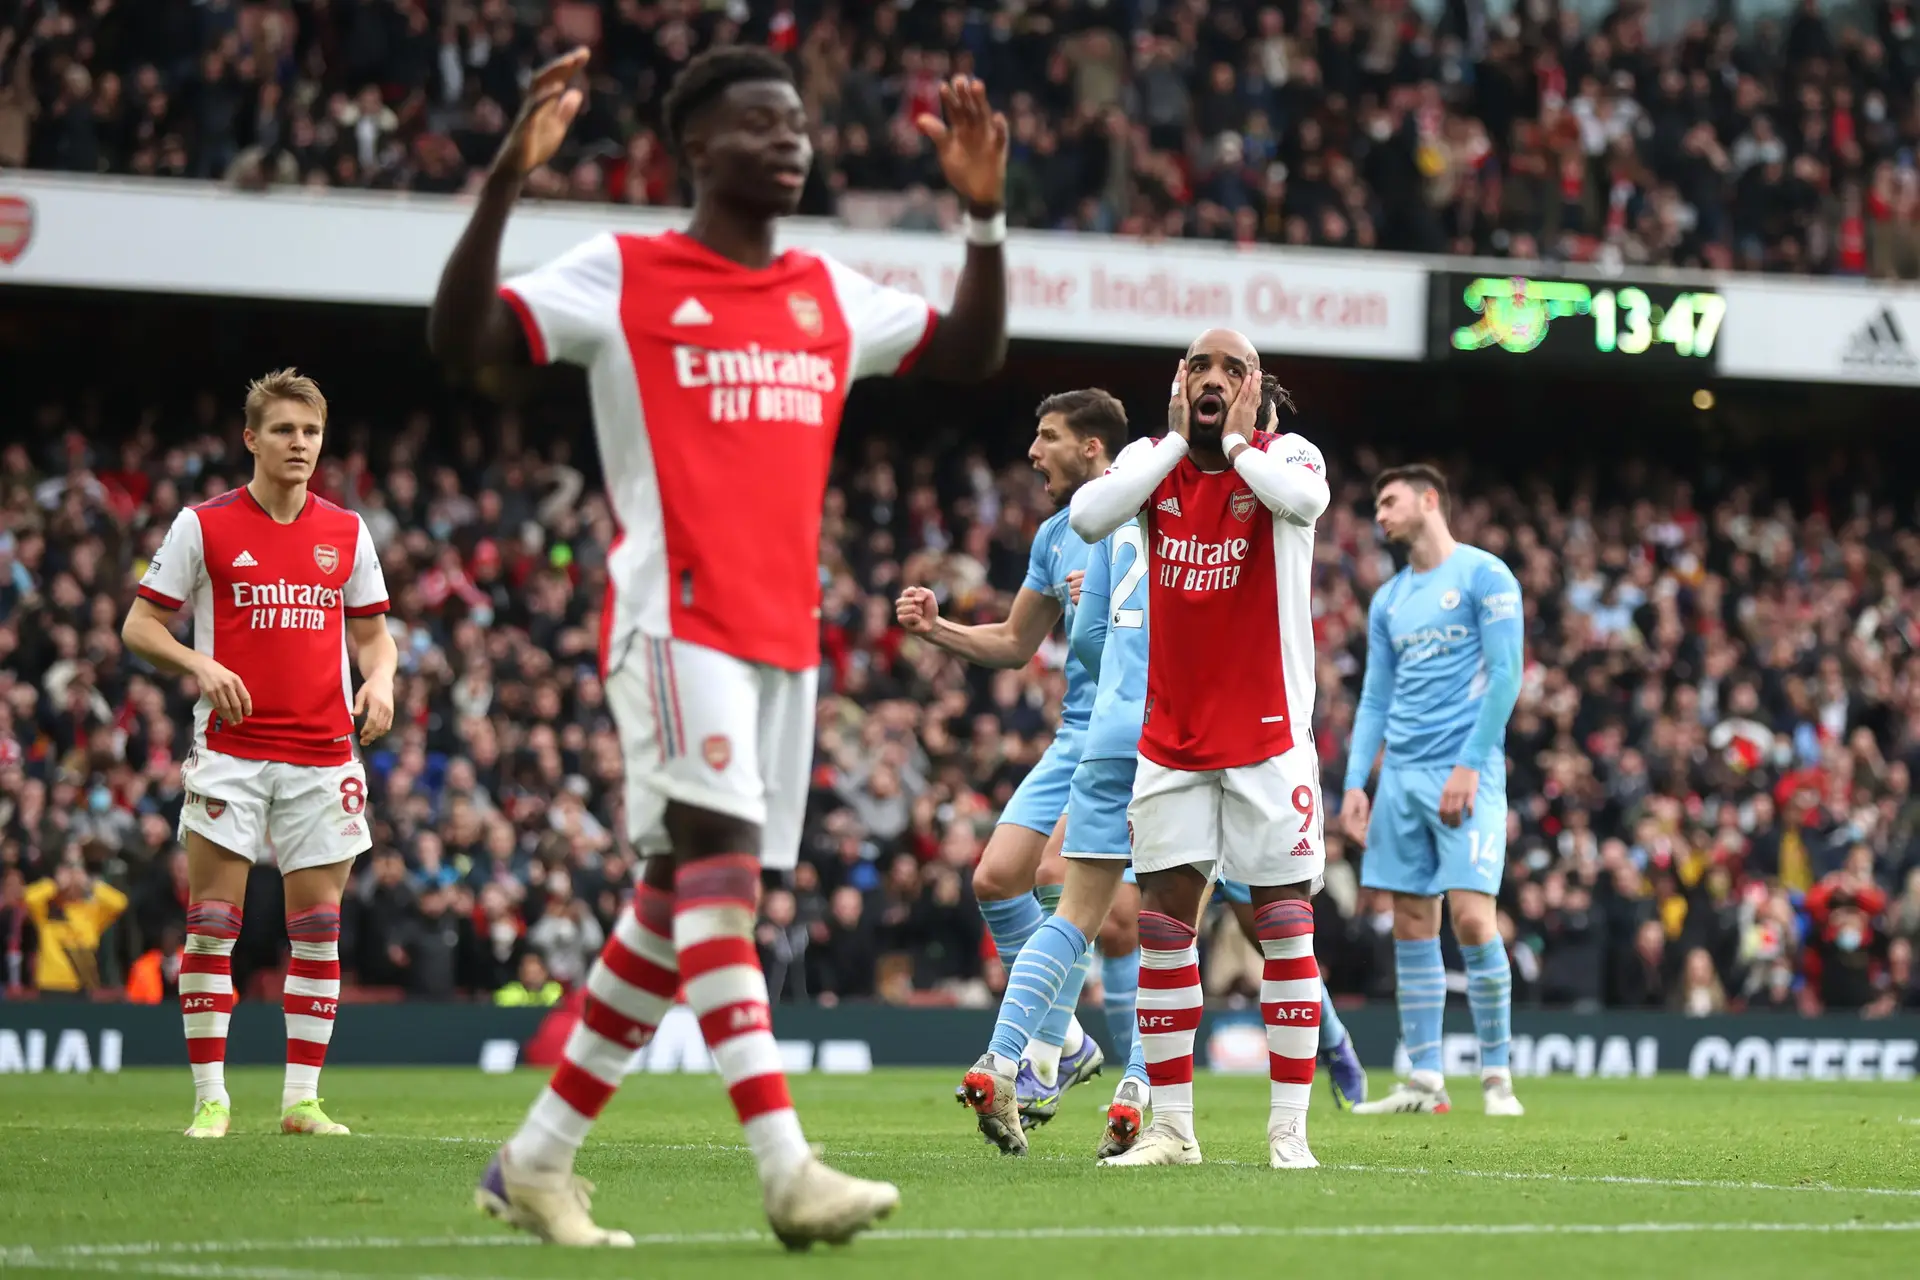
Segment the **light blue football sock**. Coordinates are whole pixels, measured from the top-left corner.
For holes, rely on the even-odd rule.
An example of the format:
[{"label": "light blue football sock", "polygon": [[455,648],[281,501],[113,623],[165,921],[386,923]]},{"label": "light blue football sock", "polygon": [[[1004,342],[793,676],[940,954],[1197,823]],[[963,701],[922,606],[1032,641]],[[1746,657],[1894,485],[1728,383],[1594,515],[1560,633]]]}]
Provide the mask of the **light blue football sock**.
[{"label": "light blue football sock", "polygon": [[1410,941],[1395,940],[1395,952],[1397,981],[1396,996],[1400,1018],[1402,1040],[1413,1070],[1437,1072],[1442,1070],[1442,1029],[1446,996],[1444,968],[1438,939]]},{"label": "light blue football sock", "polygon": [[1090,941],[1070,922],[1049,916],[1040,923],[1012,965],[989,1050],[1008,1062],[1018,1063],[1043,1022],[1048,1019],[1062,990],[1066,987],[1090,949]]},{"label": "light blue football sock", "polygon": [[[1080,995],[1091,969],[1092,957],[1089,951],[1082,959],[1056,996],[1053,1006],[1036,1031],[1035,1038],[1041,1045],[1064,1049],[1069,1025],[1075,1017]],[[1033,894],[1047,918],[1053,916],[1063,895],[1064,886],[1060,884],[1042,884],[1035,887]],[[1051,1084],[1056,1057],[1047,1053],[1034,1054],[1030,1044],[1029,1056],[1035,1058],[1035,1067],[1040,1077]]]},{"label": "light blue football sock", "polygon": [[1042,922],[1044,915],[1038,902],[1031,893],[1024,893],[1010,899],[995,901],[980,901],[978,905],[991,933],[1002,964],[1011,970],[1027,941]]},{"label": "light blue football sock", "polygon": [[1509,958],[1503,942],[1498,938],[1479,945],[1461,947],[1466,969],[1468,1002],[1478,1037],[1482,1069],[1509,1066],[1510,1013],[1512,986]]},{"label": "light blue football sock", "polygon": [[1104,957],[1102,963],[1103,1008],[1108,1026],[1113,1059],[1132,1061],[1136,1036],[1136,1007],[1139,967],[1138,948],[1120,957]]},{"label": "light blue football sock", "polygon": [[1124,1075],[1125,1079],[1135,1080],[1144,1088],[1150,1087],[1144,1055],[1144,1041],[1136,1032],[1132,1040],[1132,1045]]},{"label": "light blue football sock", "polygon": [[[1090,949],[1083,949],[1066,980],[1057,993],[1050,1009],[1036,1032],[1035,1038],[1043,1044],[1064,1048],[1068,1033],[1069,1024],[1075,1016],[1081,992],[1092,968],[1093,956]],[[1079,929],[1066,924],[1067,930],[1079,937]],[[1049,915],[1049,922],[1058,918]]]},{"label": "light blue football sock", "polygon": [[1348,1033],[1338,1014],[1332,996],[1322,980],[1321,1017],[1319,1036],[1319,1050],[1324,1053],[1338,1049],[1347,1039]]}]

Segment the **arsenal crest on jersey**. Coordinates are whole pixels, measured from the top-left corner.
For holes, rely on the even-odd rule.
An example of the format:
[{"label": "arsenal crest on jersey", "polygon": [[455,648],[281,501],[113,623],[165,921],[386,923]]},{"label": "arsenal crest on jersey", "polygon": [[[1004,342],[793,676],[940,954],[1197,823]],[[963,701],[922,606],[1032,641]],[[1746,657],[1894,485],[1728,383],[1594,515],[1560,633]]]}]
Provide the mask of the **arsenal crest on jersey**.
[{"label": "arsenal crest on jersey", "polygon": [[1256,497],[1250,490],[1242,489],[1233,493],[1230,498],[1230,512],[1238,521],[1247,522],[1255,511]]},{"label": "arsenal crest on jersey", "polygon": [[823,329],[823,315],[820,305],[814,297],[806,292],[797,291],[789,294],[788,305],[795,324],[809,336],[819,336]]},{"label": "arsenal crest on jersey", "polygon": [[710,768],[718,772],[723,772],[731,760],[731,741],[726,735],[714,734],[706,737],[702,744],[703,757]]},{"label": "arsenal crest on jersey", "polygon": [[339,552],[334,546],[327,544],[316,544],[313,549],[314,560],[323,574],[332,574],[337,568],[339,564]]}]

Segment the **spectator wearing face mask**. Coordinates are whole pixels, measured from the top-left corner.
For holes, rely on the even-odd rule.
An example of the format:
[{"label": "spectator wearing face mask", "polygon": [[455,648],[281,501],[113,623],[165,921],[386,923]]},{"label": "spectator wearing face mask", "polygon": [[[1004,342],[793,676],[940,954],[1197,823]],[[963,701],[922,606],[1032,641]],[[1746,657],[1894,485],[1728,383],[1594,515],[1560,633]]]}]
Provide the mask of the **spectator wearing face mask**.
[{"label": "spectator wearing face mask", "polygon": [[1820,1006],[1835,1010],[1861,1010],[1874,1001],[1885,984],[1886,938],[1873,924],[1887,906],[1889,896],[1872,879],[1872,851],[1860,846],[1849,857],[1845,865],[1822,880],[1808,893],[1805,906],[1811,925],[1811,952],[1807,966]]}]

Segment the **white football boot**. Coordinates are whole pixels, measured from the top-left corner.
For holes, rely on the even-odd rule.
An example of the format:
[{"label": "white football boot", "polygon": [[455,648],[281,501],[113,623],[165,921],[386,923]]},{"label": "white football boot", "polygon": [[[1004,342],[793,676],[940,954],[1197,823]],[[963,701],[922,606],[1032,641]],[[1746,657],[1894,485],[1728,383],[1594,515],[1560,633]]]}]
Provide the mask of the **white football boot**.
[{"label": "white football boot", "polygon": [[898,1206],[901,1194],[893,1184],[854,1178],[811,1157],[791,1172],[770,1182],[765,1189],[765,1209],[774,1234],[790,1250],[803,1251],[816,1242],[843,1243],[891,1214]]},{"label": "white football boot", "polygon": [[496,1219],[530,1233],[547,1242],[566,1246],[631,1248],[635,1242],[632,1235],[624,1231],[603,1228],[594,1223],[590,1215],[593,1184],[567,1170],[530,1170],[511,1164],[504,1146],[493,1158],[475,1191],[475,1206]]},{"label": "white football boot", "polygon": [[1017,1097],[1016,1064],[1009,1064],[990,1052],[983,1055],[965,1075],[958,1098],[976,1113],[978,1128],[985,1139],[1005,1154],[1019,1156],[1027,1154],[1028,1142],[1022,1123]]},{"label": "white football boot", "polygon": [[1373,1115],[1413,1113],[1444,1114],[1451,1110],[1451,1103],[1439,1073],[1428,1071],[1416,1071],[1407,1080],[1397,1083],[1393,1090],[1383,1098],[1355,1105],[1352,1109],[1352,1115]]},{"label": "white football boot", "polygon": [[1157,1114],[1130,1149],[1099,1161],[1102,1167],[1132,1167],[1170,1165],[1198,1165],[1202,1163],[1202,1153],[1195,1139],[1182,1135]]},{"label": "white football boot", "polygon": [[1304,1117],[1295,1116],[1269,1125],[1268,1131],[1270,1148],[1270,1168],[1277,1170],[1288,1169],[1314,1169],[1320,1165],[1308,1146]]},{"label": "white football boot", "polygon": [[1144,1119],[1148,1110],[1147,1089],[1136,1080],[1123,1078],[1107,1111],[1107,1124],[1096,1158],[1102,1160],[1124,1153],[1137,1142],[1143,1131]]},{"label": "white football boot", "polygon": [[1490,1068],[1482,1072],[1483,1099],[1486,1115],[1497,1117],[1524,1117],[1525,1109],[1514,1094],[1510,1070],[1506,1068]]}]

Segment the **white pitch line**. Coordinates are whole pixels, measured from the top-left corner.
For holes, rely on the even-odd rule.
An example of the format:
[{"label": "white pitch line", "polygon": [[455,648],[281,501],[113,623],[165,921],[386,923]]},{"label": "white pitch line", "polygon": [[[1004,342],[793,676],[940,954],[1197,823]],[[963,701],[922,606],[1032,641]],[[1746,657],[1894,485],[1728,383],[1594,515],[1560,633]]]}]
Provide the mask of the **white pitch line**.
[{"label": "white pitch line", "polygon": [[1511,1181],[1529,1181],[1565,1184],[1592,1184],[1650,1188],[1761,1192],[1817,1193],[1920,1198],[1920,1188],[1854,1187],[1818,1182],[1799,1184],[1777,1184],[1733,1180],[1667,1179],[1621,1175],[1575,1175],[1531,1172],[1375,1166],[1371,1165],[1327,1165],[1323,1168],[1348,1172],[1423,1177],[1454,1177]]},{"label": "white pitch line", "polygon": [[[1920,1232],[1920,1221],[1881,1223],[1847,1221],[1835,1223],[1746,1223],[1742,1222],[1575,1224],[1527,1223],[1497,1224],[1361,1224],[1287,1227],[1264,1225],[1066,1227],[1023,1229],[911,1229],[869,1232],[860,1239],[887,1241],[998,1241],[1108,1239],[1263,1238],[1371,1238],[1396,1237],[1574,1235],[1583,1236],[1714,1233],[1779,1233]],[[655,1237],[640,1237],[636,1243],[650,1243]]]},{"label": "white pitch line", "polygon": [[52,1258],[95,1258],[217,1254],[277,1251],[293,1252],[366,1249],[524,1247],[539,1243],[529,1236],[501,1234],[415,1237],[312,1237],[282,1240],[154,1241],[121,1243],[56,1245],[39,1248],[28,1245],[0,1247],[0,1265],[27,1265],[28,1261]]},{"label": "white pitch line", "polygon": [[[200,1263],[172,1263],[155,1260],[118,1261],[95,1258],[67,1258],[36,1257],[26,1260],[12,1260],[5,1265],[26,1269],[98,1272],[119,1274],[183,1278],[187,1280],[387,1280],[378,1273],[261,1266],[240,1266]],[[509,1280],[463,1274],[456,1276],[409,1273],[408,1280]]]},{"label": "white pitch line", "polygon": [[[1360,1164],[1326,1164],[1321,1167],[1333,1171],[1394,1176],[1441,1177],[1540,1182],[1568,1185],[1611,1185],[1648,1188],[1786,1193],[1815,1193],[1920,1198],[1920,1187],[1904,1188],[1843,1186],[1824,1182],[1781,1184],[1734,1180],[1670,1179],[1624,1175],[1578,1175],[1538,1172],[1383,1166]],[[654,1143],[615,1139],[611,1144],[640,1146],[644,1150],[749,1154],[751,1148],[743,1144],[707,1143]],[[453,1143],[498,1143],[505,1140],[417,1135],[379,1135],[387,1140]],[[887,1153],[827,1148],[828,1159],[890,1159]],[[980,1163],[970,1155],[937,1152],[916,1154],[914,1160]],[[1028,1156],[1034,1162],[1086,1164],[1084,1157],[1058,1154]],[[1219,1159],[1206,1162],[1217,1166],[1267,1168],[1266,1163]],[[1920,1125],[1920,1117],[1899,1117],[1902,1123]]]},{"label": "white pitch line", "polygon": [[[1212,1239],[1359,1239],[1436,1237],[1607,1236],[1710,1234],[1863,1234],[1920,1233],[1920,1221],[1848,1222],[1690,1222],[1442,1224],[1407,1223],[1283,1226],[1266,1224],[1120,1225],[1074,1227],[881,1229],[860,1237],[871,1243]],[[169,1263],[151,1255],[119,1261],[107,1255],[210,1254],[225,1252],[310,1251],[322,1249],[381,1251],[404,1249],[480,1247],[533,1242],[509,1237],[429,1237],[417,1239],[370,1237],[280,1241],[146,1242],[133,1244],[57,1247],[42,1251],[17,1246],[0,1254],[0,1264],[26,1268],[105,1271],[214,1280],[361,1280],[374,1273],[198,1263]],[[773,1238],[763,1230],[695,1233],[662,1233],[638,1236],[635,1245],[657,1249],[771,1243]],[[411,1280],[487,1280],[464,1272],[458,1276],[413,1276]]]}]

